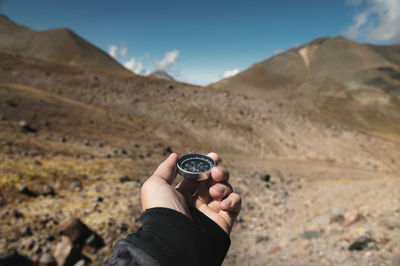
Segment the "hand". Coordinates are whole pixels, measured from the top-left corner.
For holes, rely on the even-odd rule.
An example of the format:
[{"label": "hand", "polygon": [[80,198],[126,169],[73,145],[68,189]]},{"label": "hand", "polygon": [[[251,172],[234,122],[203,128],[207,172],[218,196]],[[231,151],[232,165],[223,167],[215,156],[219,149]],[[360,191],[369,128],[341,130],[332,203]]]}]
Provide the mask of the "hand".
[{"label": "hand", "polygon": [[[161,163],[153,174],[143,185],[141,190],[142,206],[143,210],[156,207],[163,207],[172,209],[182,213],[192,219],[187,203],[188,202],[194,206],[220,226],[225,232],[230,233],[236,218],[239,213],[241,206],[241,197],[237,194],[232,192],[232,188],[228,182],[229,177],[229,173],[225,168],[218,166],[213,167],[211,171],[211,178],[204,181],[193,181],[184,179],[174,189],[171,185],[175,178],[177,173],[176,165],[178,157],[177,153],[172,153],[165,161]],[[217,164],[220,159],[216,153],[212,153],[208,154]]]}]

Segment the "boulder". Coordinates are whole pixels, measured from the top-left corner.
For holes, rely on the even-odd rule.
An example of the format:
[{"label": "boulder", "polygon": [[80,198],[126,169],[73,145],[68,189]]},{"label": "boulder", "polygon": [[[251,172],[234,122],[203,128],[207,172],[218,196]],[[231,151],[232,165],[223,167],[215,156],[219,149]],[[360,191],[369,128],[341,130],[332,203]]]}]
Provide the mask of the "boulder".
[{"label": "boulder", "polygon": [[53,256],[49,253],[48,254],[47,252],[42,254],[39,260],[39,266],[57,266],[57,263]]},{"label": "boulder", "polygon": [[57,265],[62,266],[74,265],[81,257],[82,255],[82,246],[76,245],[73,244],[71,240],[67,237],[66,236],[62,236],[60,241],[56,246],[54,254],[55,260],[57,261]]},{"label": "boulder", "polygon": [[78,218],[70,218],[61,222],[59,229],[60,234],[68,237],[72,243],[77,245],[82,246],[86,243],[94,247],[99,248],[104,246],[104,242],[102,238],[96,233],[91,230]]}]

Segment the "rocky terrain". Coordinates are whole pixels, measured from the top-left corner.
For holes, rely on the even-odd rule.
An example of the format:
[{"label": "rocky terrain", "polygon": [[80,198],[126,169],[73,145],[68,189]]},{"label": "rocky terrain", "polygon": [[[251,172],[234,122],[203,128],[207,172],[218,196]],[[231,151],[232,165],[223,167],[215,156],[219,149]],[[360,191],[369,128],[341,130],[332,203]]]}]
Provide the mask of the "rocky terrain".
[{"label": "rocky terrain", "polygon": [[[0,25],[0,144],[0,265],[102,265],[111,254],[113,243],[140,227],[140,186],[169,152],[218,152],[231,172],[231,183],[243,198],[243,208],[232,234],[232,245],[224,265],[400,265],[400,160],[398,87],[396,58],[388,55],[397,52],[396,47],[373,47],[374,55],[365,52],[355,59],[354,67],[344,68],[340,74],[333,73],[335,63],[329,59],[328,46],[314,51],[322,61],[308,72],[309,78],[300,81],[305,63],[298,51],[306,47],[336,45],[356,51],[359,44],[340,39],[316,41],[270,59],[283,68],[282,73],[258,72],[252,77],[261,79],[260,84],[276,84],[275,89],[254,86],[239,75],[209,87],[201,87],[151,76],[145,77],[97,63],[96,68],[90,67],[86,57],[76,59],[75,64],[56,57],[35,57],[23,47],[10,49],[2,45],[15,37],[37,34],[2,17]],[[371,60],[378,67],[389,67],[393,70],[384,70],[382,80],[387,85],[377,92],[376,87],[350,87],[352,81],[360,83],[349,71],[357,65],[369,66]],[[62,54],[64,48],[49,44],[48,54]],[[291,75],[290,83],[282,76],[287,67],[298,68]],[[92,50],[91,45],[77,46],[78,51]],[[377,78],[368,71],[355,76]],[[335,75],[346,77],[346,84],[340,83]],[[367,103],[355,97],[366,93]],[[289,64],[280,58],[295,58]],[[78,37],[72,32],[67,42]],[[309,58],[308,68],[316,62]],[[292,84],[298,85],[289,95]],[[109,57],[102,57],[101,62],[108,61]],[[371,102],[374,97],[380,102]]]}]

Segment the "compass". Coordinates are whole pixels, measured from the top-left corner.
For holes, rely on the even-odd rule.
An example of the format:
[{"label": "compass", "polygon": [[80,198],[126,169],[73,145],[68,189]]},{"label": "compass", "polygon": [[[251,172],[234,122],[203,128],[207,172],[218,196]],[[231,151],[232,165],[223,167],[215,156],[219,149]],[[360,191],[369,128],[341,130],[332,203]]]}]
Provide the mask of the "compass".
[{"label": "compass", "polygon": [[178,172],[181,176],[187,179],[197,181],[208,179],[210,176],[209,174],[212,168],[216,165],[213,159],[205,155],[201,154],[188,154],[181,156],[178,160],[177,164]]}]

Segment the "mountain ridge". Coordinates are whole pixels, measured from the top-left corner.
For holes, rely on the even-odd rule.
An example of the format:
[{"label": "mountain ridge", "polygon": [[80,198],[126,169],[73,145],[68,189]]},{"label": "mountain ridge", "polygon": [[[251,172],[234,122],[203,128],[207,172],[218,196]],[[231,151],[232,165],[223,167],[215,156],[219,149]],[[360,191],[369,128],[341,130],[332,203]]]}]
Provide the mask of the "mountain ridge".
[{"label": "mountain ridge", "polygon": [[[396,63],[398,58],[391,55],[398,55],[399,45],[383,46],[375,46],[367,44],[363,44],[338,36],[318,38],[307,43],[289,50],[257,63],[240,73],[230,78],[222,80],[208,86],[214,88],[237,92],[244,95],[258,97],[323,113],[345,125],[370,134],[382,136],[386,134],[400,136],[400,66]],[[390,61],[386,58],[395,58]]]},{"label": "mountain ridge", "polygon": [[0,44],[0,51],[4,51],[49,61],[71,65],[81,66],[130,73],[131,72],[121,65],[113,58],[106,53],[89,42],[68,28],[61,28],[42,31],[36,31],[24,26],[18,25],[6,16],[1,15],[0,24],[0,37],[3,41]]}]

